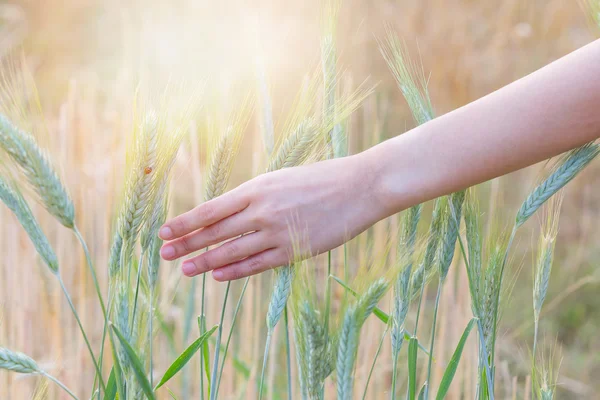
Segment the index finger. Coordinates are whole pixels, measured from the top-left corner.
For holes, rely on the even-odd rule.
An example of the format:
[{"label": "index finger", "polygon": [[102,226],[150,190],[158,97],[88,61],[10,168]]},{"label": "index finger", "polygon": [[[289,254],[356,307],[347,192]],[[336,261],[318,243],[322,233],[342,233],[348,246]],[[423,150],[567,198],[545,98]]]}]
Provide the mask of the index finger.
[{"label": "index finger", "polygon": [[232,191],[214,199],[208,201],[199,205],[193,209],[174,218],[166,222],[161,228],[159,232],[159,237],[164,240],[172,240],[188,234],[204,227],[211,225],[236,213],[243,210],[248,206],[249,202],[246,197]]}]

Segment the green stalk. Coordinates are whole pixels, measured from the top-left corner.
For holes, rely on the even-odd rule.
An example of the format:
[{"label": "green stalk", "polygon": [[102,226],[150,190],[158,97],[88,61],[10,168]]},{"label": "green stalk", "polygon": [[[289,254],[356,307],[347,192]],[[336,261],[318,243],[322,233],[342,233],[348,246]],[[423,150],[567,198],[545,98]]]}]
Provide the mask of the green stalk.
[{"label": "green stalk", "polygon": [[285,333],[286,355],[287,372],[288,392],[288,400],[292,400],[292,387],[291,364],[290,342],[289,331],[289,324],[287,306],[284,309],[284,321]]},{"label": "green stalk", "polygon": [[[105,320],[105,325],[101,343],[101,346],[99,358],[99,364],[100,370],[102,370],[105,335],[107,323],[107,312],[97,277],[97,276],[86,241],[75,224],[72,229],[72,230],[81,245],[85,255],[88,268],[92,276],[93,282],[100,305],[103,316]],[[97,389],[96,388],[97,382],[97,377],[94,378],[93,390]],[[100,399],[100,390],[98,393],[98,399]]]},{"label": "green stalk", "polygon": [[149,315],[149,328],[150,332],[149,349],[149,357],[150,363],[149,367],[150,377],[150,383],[151,387],[154,387],[153,380],[153,323],[154,315],[153,311],[154,293],[154,284],[150,289]]},{"label": "green stalk", "polygon": [[427,378],[426,382],[428,383],[425,390],[425,400],[429,399],[428,398],[429,392],[429,388],[431,385],[431,370],[433,354],[435,337],[436,326],[438,309],[441,292],[443,283],[441,279],[439,281],[436,297],[434,308],[433,324],[432,327],[431,340],[429,354],[427,373]]},{"label": "green stalk", "polygon": [[210,400],[216,400],[216,393],[217,374],[219,363],[219,357],[223,327],[224,318],[226,309],[227,302],[231,284],[231,280],[227,284],[224,296],[223,307],[222,305],[221,316],[217,336],[216,340],[216,344],[211,380],[211,386],[212,390],[210,396]]},{"label": "green stalk", "polygon": [[390,327],[388,323],[381,338],[372,363],[368,376],[362,398],[362,400],[365,400],[366,398],[368,388],[376,363],[382,349],[383,344],[386,336]]},{"label": "green stalk", "polygon": [[392,387],[390,399],[393,400],[395,399],[397,382],[397,367],[399,355],[399,351],[396,351],[392,358],[393,358],[393,370],[392,383]]},{"label": "green stalk", "polygon": [[77,312],[72,302],[71,298],[65,285],[60,275],[57,275],[57,278],[74,316],[77,322],[87,347],[92,359],[101,387],[102,391],[106,392],[106,388],[104,380],[100,368],[90,344]]},{"label": "green stalk", "polygon": [[135,320],[139,291],[141,279],[141,272],[143,268],[144,259],[145,253],[143,250],[140,255],[140,259],[138,264],[138,268],[136,280],[136,286],[134,298],[134,303],[130,328],[130,333],[131,331],[132,333]]},{"label": "green stalk", "polygon": [[328,339],[329,329],[329,317],[331,306],[331,281],[329,278],[331,275],[332,263],[331,261],[332,253],[330,250],[328,253],[328,266],[326,280],[326,286],[325,301],[326,301],[324,317],[324,321],[325,343]]},{"label": "green stalk", "polygon": [[273,332],[274,331],[270,330],[268,331],[266,340],[264,354],[262,369],[260,381],[259,391],[259,395],[258,400],[262,400],[262,396],[264,384],[264,380],[266,367],[268,358],[269,350]]},{"label": "green stalk", "polygon": [[52,381],[56,384],[67,393],[68,393],[70,397],[76,400],[78,400],[78,398],[61,382],[56,378],[49,374],[45,372],[40,372],[40,374],[44,376],[46,378]]},{"label": "green stalk", "polygon": [[218,399],[218,390],[220,386],[222,376],[224,368],[225,361],[228,351],[237,319],[238,313],[241,308],[243,298],[245,294],[250,278],[246,278],[236,306],[232,320],[232,324],[229,332],[228,337],[224,351],[223,362],[221,365],[217,382],[217,387],[213,388],[216,392],[215,398],[216,396]]}]

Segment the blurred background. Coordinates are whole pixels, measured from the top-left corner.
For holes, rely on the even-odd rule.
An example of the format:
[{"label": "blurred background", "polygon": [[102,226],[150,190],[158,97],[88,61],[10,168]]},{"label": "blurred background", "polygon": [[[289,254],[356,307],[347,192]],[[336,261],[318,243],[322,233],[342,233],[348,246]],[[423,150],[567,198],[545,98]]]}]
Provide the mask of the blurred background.
[{"label": "blurred background", "polygon": [[[214,99],[234,106],[244,95],[231,89],[238,82],[254,82],[256,62],[264,63],[272,99],[276,126],[288,110],[305,77],[319,67],[320,5],[318,0],[294,1],[90,0],[25,0],[0,3],[0,57],[6,66],[23,59],[35,80],[43,112],[35,134],[48,147],[76,203],[78,224],[88,242],[104,284],[113,219],[122,183],[126,143],[130,132],[133,96],[140,81],[160,87],[174,80],[204,85],[207,105]],[[438,115],[453,110],[527,74],[597,38],[597,31],[578,2],[561,0],[344,0],[340,8],[337,53],[341,92],[353,90],[364,82],[375,90],[346,122],[351,154],[410,129],[414,123],[377,46],[389,29],[397,33],[424,68],[433,105]],[[594,398],[600,389],[600,344],[599,252],[600,191],[592,189],[600,166],[596,162],[567,188],[561,217],[557,253],[541,325],[542,341],[561,358],[558,398]],[[38,260],[29,241],[5,206],[0,209],[0,345],[32,355],[42,366],[80,394],[92,385],[93,371],[83,343],[58,287]],[[505,398],[526,398],[533,327],[531,304],[532,268],[538,225],[532,222],[520,233],[509,276],[513,287],[507,299],[500,329],[498,382]],[[223,398],[256,398],[254,380],[262,359],[265,308],[270,294],[271,273],[251,282],[234,343],[234,362],[228,362],[221,392]],[[58,254],[64,279],[94,341],[100,339],[102,320],[84,258],[71,233],[56,224],[40,207],[33,207]],[[157,338],[161,370],[187,345],[179,341],[189,282],[180,277],[178,265],[164,264],[161,274],[161,330]],[[437,381],[471,313],[464,269],[457,262],[452,271],[452,283],[442,296]],[[542,166],[535,166],[480,186],[482,210],[510,226],[517,208],[536,183]],[[206,158],[197,136],[202,127],[190,126],[191,136],[176,161],[171,214],[189,209],[203,200],[202,171]],[[0,372],[0,399],[27,399],[41,393],[42,398],[61,398],[55,387],[45,387],[39,379]],[[261,140],[257,121],[251,122],[231,184],[243,182],[261,170]],[[475,346],[461,364],[450,398],[472,398],[476,372]],[[357,388],[364,382],[383,327],[372,321],[366,328],[360,352]],[[368,398],[383,398],[391,374],[384,356],[374,376]],[[221,302],[222,286],[210,283],[208,321],[216,321]],[[368,234],[383,238],[396,222],[394,218],[379,224]],[[268,379],[281,380],[272,361]],[[196,386],[193,368],[185,385]]]}]

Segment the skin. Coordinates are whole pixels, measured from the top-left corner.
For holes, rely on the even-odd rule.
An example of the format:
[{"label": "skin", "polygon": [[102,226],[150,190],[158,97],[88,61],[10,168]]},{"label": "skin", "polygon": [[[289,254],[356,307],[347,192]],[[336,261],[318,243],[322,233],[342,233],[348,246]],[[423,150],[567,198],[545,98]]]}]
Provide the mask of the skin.
[{"label": "skin", "polygon": [[[378,221],[412,206],[477,184],[531,165],[597,139],[600,135],[600,39],[525,77],[478,100],[356,155],[278,171],[257,177],[221,196],[172,219],[161,228],[159,236],[166,241],[160,253],[165,260],[175,260],[209,246],[221,245],[185,261],[182,265],[184,275],[192,276],[212,271],[213,278],[219,281],[235,280],[262,272],[288,263],[291,254],[308,257],[331,250],[362,232]],[[306,240],[293,240],[289,226],[293,226]]]}]

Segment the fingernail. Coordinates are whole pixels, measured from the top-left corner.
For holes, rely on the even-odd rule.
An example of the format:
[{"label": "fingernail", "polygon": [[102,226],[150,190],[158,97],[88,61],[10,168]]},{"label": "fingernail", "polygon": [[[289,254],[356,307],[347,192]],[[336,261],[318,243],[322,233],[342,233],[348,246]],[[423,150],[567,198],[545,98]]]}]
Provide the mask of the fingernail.
[{"label": "fingernail", "polygon": [[185,275],[190,276],[196,272],[196,270],[195,265],[191,262],[184,262],[182,266],[182,270]]},{"label": "fingernail", "polygon": [[172,229],[166,226],[160,229],[159,234],[160,238],[164,240],[167,240],[171,238],[173,234]]},{"label": "fingernail", "polygon": [[224,275],[222,271],[218,269],[216,270],[214,270],[212,274],[213,274],[213,278],[218,280],[222,279]]},{"label": "fingernail", "polygon": [[161,250],[161,255],[163,259],[168,259],[173,257],[174,255],[175,257],[175,250],[173,246],[168,245],[168,246],[163,247]]}]

